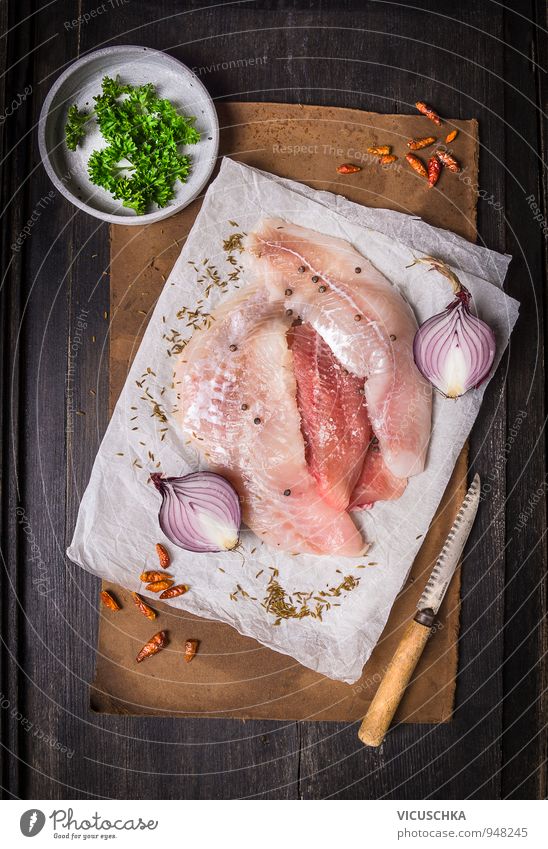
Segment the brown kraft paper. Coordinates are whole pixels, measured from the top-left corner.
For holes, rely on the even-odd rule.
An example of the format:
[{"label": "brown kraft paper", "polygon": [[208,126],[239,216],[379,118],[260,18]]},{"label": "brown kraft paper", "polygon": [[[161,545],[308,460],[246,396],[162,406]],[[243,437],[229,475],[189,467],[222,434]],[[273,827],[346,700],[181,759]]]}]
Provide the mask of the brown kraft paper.
[{"label": "brown kraft paper", "polygon": [[[101,608],[96,676],[91,691],[91,706],[94,711],[110,713],[249,718],[356,721],[364,715],[408,621],[412,618],[423,588],[466,491],[467,457],[463,450],[434,521],[391,612],[386,627],[358,682],[351,685],[329,679],[237,632],[228,625],[199,618],[161,603],[153,604],[160,615],[153,623],[139,614],[128,591],[107,584],[123,606],[117,614]],[[220,152],[246,164],[341,195],[356,203],[419,215],[430,224],[449,229],[475,242],[478,163],[478,134],[476,121],[450,121],[439,130],[421,116],[382,115],[355,110],[285,104],[223,103],[217,104],[221,131]],[[111,226],[110,407],[112,411],[153,307],[202,203],[199,199],[177,215],[151,226]],[[433,723],[451,719],[456,677],[460,575],[455,574],[414,677],[395,716],[398,721]],[[436,134],[441,142],[453,126],[460,132],[452,148],[464,168],[465,179],[443,172],[435,192],[422,185],[405,161],[409,137]],[[167,648],[143,665],[134,662],[138,651],[154,632],[168,629],[173,645],[181,646],[188,637],[201,640],[198,654],[191,664],[184,663],[181,653]],[[384,169],[366,150],[370,145],[389,144],[399,160]],[[360,173],[340,176],[335,169],[345,161],[363,166]],[[417,153],[426,162],[433,147]]]}]

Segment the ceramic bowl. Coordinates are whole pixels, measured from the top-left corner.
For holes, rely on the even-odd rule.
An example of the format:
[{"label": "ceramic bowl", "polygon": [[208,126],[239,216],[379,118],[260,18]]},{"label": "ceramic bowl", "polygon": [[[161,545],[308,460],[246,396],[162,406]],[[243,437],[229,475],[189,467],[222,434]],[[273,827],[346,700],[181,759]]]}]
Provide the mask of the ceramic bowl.
[{"label": "ceramic bowl", "polygon": [[[89,54],[70,65],[57,80],[47,96],[41,111],[39,126],[39,147],[42,160],[48,174],[58,191],[76,206],[93,216],[107,222],[128,225],[141,225],[165,219],[186,206],[197,197],[209,179],[217,158],[219,135],[218,119],[212,99],[196,75],[187,66],[165,53],[140,46],[119,46],[103,49]],[[87,162],[93,150],[104,146],[105,142],[97,126],[87,132],[84,139],[74,152],[69,150],[65,142],[65,126],[69,107],[75,102],[81,110],[93,106],[93,96],[100,93],[103,76],[119,77],[122,82],[137,85],[152,82],[156,87],[158,95],[171,101],[182,114],[196,117],[195,125],[202,139],[187,149],[193,163],[187,183],[175,182],[175,197],[163,208],[156,207],[146,214],[138,215],[131,209],[126,208],[107,191],[94,185],[88,177]]]}]

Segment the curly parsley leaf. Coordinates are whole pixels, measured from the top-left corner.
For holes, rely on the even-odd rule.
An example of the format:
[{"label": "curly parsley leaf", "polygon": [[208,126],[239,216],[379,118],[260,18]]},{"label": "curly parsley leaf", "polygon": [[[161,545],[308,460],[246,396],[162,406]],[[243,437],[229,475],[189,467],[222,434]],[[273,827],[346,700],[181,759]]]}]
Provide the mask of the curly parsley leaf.
[{"label": "curly parsley leaf", "polygon": [[85,125],[90,118],[90,114],[79,110],[76,103],[68,109],[67,122],[65,128],[65,136],[67,145],[70,150],[75,151],[78,145],[85,135]]},{"label": "curly parsley leaf", "polygon": [[[102,82],[102,92],[94,98],[95,106],[94,115],[102,135],[108,143],[106,147],[93,151],[88,162],[88,173],[93,183],[107,190],[125,206],[143,215],[154,204],[164,208],[174,196],[175,181],[185,182],[190,172],[190,158],[180,150],[181,146],[198,143],[200,135],[193,125],[195,119],[180,115],[169,100],[159,98],[153,83],[137,86],[123,84],[106,76]],[[84,115],[74,106],[69,111],[69,118],[65,130],[68,145],[73,151],[83,135],[83,125],[91,116],[85,115],[82,126],[77,127],[77,120]]]}]

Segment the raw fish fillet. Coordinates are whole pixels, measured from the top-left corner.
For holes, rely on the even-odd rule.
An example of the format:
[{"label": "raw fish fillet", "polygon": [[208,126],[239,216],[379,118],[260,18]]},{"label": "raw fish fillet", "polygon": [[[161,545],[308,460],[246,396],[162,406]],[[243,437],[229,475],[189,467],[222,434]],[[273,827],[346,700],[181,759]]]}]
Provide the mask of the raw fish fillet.
[{"label": "raw fish fillet", "polygon": [[183,351],[176,378],[181,381],[180,404],[184,433],[190,437],[209,467],[230,479],[241,496],[244,521],[266,543],[288,551],[355,556],[363,554],[367,546],[348,513],[337,511],[322,499],[306,463],[300,417],[297,407],[293,357],[286,341],[290,322],[279,302],[272,302],[266,289],[248,287],[216,311],[210,330],[196,332]]},{"label": "raw fish fillet", "polygon": [[297,387],[297,399],[305,442],[305,454],[309,468],[317,483],[319,492],[326,501],[338,510],[344,510],[349,506],[350,497],[359,478],[370,438],[370,429],[363,392],[364,381],[348,373],[335,358],[330,348],[309,324],[298,324],[291,329],[289,336]]},{"label": "raw fish fillet", "polygon": [[385,463],[378,444],[372,441],[367,452],[360,477],[350,499],[349,510],[360,510],[378,501],[395,500],[403,494],[407,485],[407,478],[397,478],[390,472]]},{"label": "raw fish fillet", "polygon": [[410,307],[395,287],[346,241],[303,228],[281,219],[263,219],[246,239],[247,261],[258,279],[264,279],[274,299],[283,299],[287,308],[314,328],[325,341],[339,362],[354,375],[365,380],[365,395],[369,417],[387,467],[396,477],[406,478],[423,470],[429,441],[431,424],[431,388],[415,366],[412,349],[417,323]]}]

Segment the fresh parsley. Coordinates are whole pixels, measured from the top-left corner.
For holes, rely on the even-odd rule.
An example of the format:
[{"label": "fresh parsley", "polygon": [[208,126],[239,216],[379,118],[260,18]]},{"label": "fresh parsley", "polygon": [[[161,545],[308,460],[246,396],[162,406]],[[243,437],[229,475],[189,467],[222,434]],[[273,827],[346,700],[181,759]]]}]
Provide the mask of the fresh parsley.
[{"label": "fresh parsley", "polygon": [[125,206],[143,215],[154,202],[159,207],[165,207],[174,196],[175,180],[186,182],[191,168],[190,157],[180,151],[181,146],[198,143],[200,136],[194,125],[194,118],[181,116],[169,100],[159,98],[152,83],[134,87],[105,76],[102,82],[102,93],[94,97],[95,107],[91,114],[80,112],[76,105],[70,107],[65,132],[67,146],[73,151],[84,137],[86,123],[94,116],[103,137],[108,143],[106,147],[93,151],[88,162],[88,173],[93,183],[106,189]]},{"label": "fresh parsley", "polygon": [[74,151],[85,135],[85,131],[84,127],[90,116],[85,112],[80,112],[76,104],[69,108],[65,132],[66,142],[69,149]]}]

